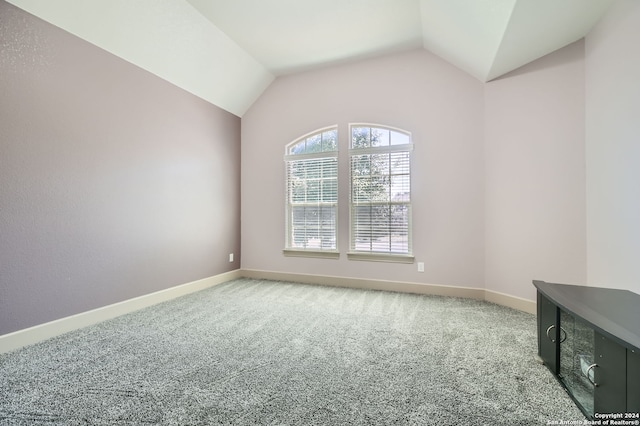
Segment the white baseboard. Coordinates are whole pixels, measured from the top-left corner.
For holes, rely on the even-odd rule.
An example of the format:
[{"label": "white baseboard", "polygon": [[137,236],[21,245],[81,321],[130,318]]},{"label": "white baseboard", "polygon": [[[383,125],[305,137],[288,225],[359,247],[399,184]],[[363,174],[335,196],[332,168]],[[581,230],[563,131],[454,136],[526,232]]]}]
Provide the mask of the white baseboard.
[{"label": "white baseboard", "polygon": [[528,313],[536,315],[537,313],[537,306],[536,301],[522,298],[490,290],[485,290],[485,300],[494,303]]},{"label": "white baseboard", "polygon": [[208,288],[240,277],[286,281],[342,287],[401,292],[419,294],[468,298],[487,301],[529,313],[536,314],[536,302],[529,300],[485,289],[392,281],[341,277],[242,269],[228,272],[116,303],[0,336],[0,354],[4,353],[91,325],[188,294]]},{"label": "white baseboard", "polygon": [[303,274],[243,269],[242,275],[249,278],[258,278],[333,286],[353,288],[390,291],[419,294],[458,297],[484,300],[484,289],[427,284],[368,279]]},{"label": "white baseboard", "polygon": [[409,293],[431,295],[468,298],[487,301],[528,313],[536,314],[536,302],[529,300],[485,289],[416,283],[398,282],[382,280],[364,279],[281,272],[241,269],[242,276],[249,278],[277,280],[333,286],[390,291]]},{"label": "white baseboard", "polygon": [[242,276],[240,270],[235,270],[170,288],[77,314],[0,336],[0,354],[4,353],[57,336],[62,334],[107,320],[144,308],[185,295],[211,287]]}]

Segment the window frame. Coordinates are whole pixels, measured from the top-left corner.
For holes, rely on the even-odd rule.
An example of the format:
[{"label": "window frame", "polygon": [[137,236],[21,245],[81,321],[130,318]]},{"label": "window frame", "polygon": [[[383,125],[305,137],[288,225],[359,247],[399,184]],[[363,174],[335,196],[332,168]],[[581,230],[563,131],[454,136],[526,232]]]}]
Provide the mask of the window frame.
[{"label": "window frame", "polygon": [[[284,158],[285,168],[285,209],[286,215],[285,222],[285,247],[282,252],[286,256],[331,258],[335,259],[339,258],[339,186],[339,143],[338,126],[334,125],[314,130],[298,138],[286,145]],[[303,205],[310,207],[314,206],[332,208],[334,217],[333,228],[333,238],[335,247],[328,249],[319,248],[294,247],[294,228],[293,209],[295,205],[293,201],[290,171],[291,162],[298,161],[320,160],[328,158],[334,160],[335,164],[335,201],[330,203],[319,201],[315,203],[299,203],[298,206]],[[320,136],[322,145],[322,134],[331,131],[335,132],[335,149],[310,153],[291,153],[292,148],[316,136]]]},{"label": "window frame", "polygon": [[[364,261],[375,261],[405,263],[414,263],[413,246],[413,232],[412,209],[411,190],[412,172],[411,172],[413,144],[411,131],[374,123],[349,123],[349,145],[348,149],[349,173],[349,250],[346,255],[349,260]],[[396,152],[408,152],[409,198],[408,202],[398,203],[391,200],[384,203],[369,202],[362,205],[388,205],[391,209],[391,205],[405,205],[407,209],[407,252],[380,251],[356,249],[355,233],[356,225],[354,214],[354,210],[357,205],[354,199],[354,187],[353,158],[358,155],[379,154],[390,154]],[[408,143],[393,145],[389,139],[389,144],[385,146],[358,148],[353,148],[353,134],[354,128],[361,128],[378,129],[402,134],[408,138]],[[391,170],[387,176],[392,176]]]}]

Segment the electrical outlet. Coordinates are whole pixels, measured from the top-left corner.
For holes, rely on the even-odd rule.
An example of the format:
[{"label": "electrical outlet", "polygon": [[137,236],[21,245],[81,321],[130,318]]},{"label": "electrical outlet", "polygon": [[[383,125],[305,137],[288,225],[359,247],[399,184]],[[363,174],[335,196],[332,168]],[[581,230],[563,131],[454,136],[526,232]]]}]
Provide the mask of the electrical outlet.
[{"label": "electrical outlet", "polygon": [[229,262],[233,262],[234,260],[234,253],[230,253],[229,256]]},{"label": "electrical outlet", "polygon": [[418,272],[424,272],[424,262],[418,262],[417,266],[418,268]]}]

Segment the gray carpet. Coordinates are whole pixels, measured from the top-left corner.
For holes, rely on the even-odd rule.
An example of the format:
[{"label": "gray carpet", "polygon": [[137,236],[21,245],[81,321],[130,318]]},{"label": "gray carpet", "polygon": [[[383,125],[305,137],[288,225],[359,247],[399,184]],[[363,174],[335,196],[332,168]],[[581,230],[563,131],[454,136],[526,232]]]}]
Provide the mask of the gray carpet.
[{"label": "gray carpet", "polygon": [[0,425],[156,425],[276,424],[283,425],[542,425],[554,420],[585,420],[546,368],[536,362],[536,316],[491,304],[472,300],[314,286],[280,282],[239,279],[0,356]]}]

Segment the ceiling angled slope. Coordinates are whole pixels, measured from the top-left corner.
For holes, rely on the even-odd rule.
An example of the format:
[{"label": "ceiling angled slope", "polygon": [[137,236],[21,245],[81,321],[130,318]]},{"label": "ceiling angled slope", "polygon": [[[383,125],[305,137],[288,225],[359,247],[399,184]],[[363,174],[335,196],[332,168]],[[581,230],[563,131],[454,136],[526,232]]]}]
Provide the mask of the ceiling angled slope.
[{"label": "ceiling angled slope", "polygon": [[493,60],[492,67],[486,76],[485,81],[491,80],[533,61],[545,55],[583,38],[605,13],[612,4],[612,0],[517,0],[500,45]]},{"label": "ceiling angled slope", "polygon": [[424,47],[484,82],[494,79],[584,37],[612,4],[612,0],[421,0]]},{"label": "ceiling angled slope", "polygon": [[361,0],[357,1],[327,0],[187,0],[198,10],[239,45],[276,75],[283,75],[329,65],[404,50],[420,48],[422,44],[422,27],[418,0]]},{"label": "ceiling angled slope", "polygon": [[184,0],[93,0],[89,1],[67,0],[44,1],[38,0],[6,0],[16,6],[168,81],[238,116],[242,116],[275,77],[262,65],[204,17]]},{"label": "ceiling angled slope", "polygon": [[606,12],[614,0],[268,0],[6,0],[11,3],[144,69],[238,116],[242,116],[273,80],[277,76],[409,49],[425,48],[483,82],[496,78],[582,38]]},{"label": "ceiling angled slope", "polygon": [[493,63],[517,0],[420,0],[421,14],[423,26],[423,47],[480,80],[485,82]]},{"label": "ceiling angled slope", "polygon": [[611,4],[611,0],[307,0],[187,0],[211,22],[230,37],[274,74],[281,75],[408,49],[423,47],[484,82],[509,72],[575,41],[586,35]]}]

